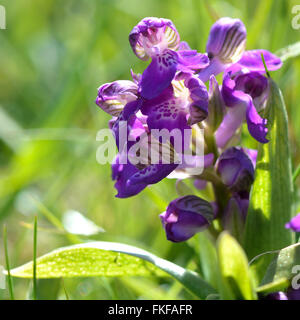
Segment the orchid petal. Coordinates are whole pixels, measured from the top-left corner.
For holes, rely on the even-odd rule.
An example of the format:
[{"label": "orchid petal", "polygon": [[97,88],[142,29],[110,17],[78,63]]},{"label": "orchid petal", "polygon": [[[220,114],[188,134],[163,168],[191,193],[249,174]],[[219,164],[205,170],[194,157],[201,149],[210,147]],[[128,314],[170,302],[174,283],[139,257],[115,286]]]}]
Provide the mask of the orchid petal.
[{"label": "orchid petal", "polygon": [[120,80],[116,81],[102,85],[98,90],[98,95],[96,100],[96,104],[103,110],[109,114],[116,117],[121,113],[125,105],[129,102],[136,100],[137,98],[138,87],[134,82],[126,80]]},{"label": "orchid petal", "polygon": [[129,36],[129,41],[132,48],[137,57],[143,60],[148,60],[155,52],[155,48],[159,48],[164,49],[168,48],[172,50],[177,50],[180,42],[180,38],[178,33],[174,25],[171,20],[161,18],[147,17],[142,20],[134,27]]},{"label": "orchid petal", "polygon": [[234,63],[240,60],[245,49],[246,39],[246,29],[244,25],[241,20],[225,17],[218,20],[212,27],[209,36],[206,48],[210,58],[217,57],[223,64],[227,64]]},{"label": "orchid petal", "polygon": [[153,184],[157,183],[169,175],[178,165],[179,164],[152,164],[134,174],[134,175],[130,177],[127,183],[128,187],[135,185],[144,184]]},{"label": "orchid petal", "polygon": [[169,50],[165,50],[162,54],[158,54],[153,58],[151,63],[146,69],[142,75],[140,84],[141,88],[141,96],[147,99],[151,99],[156,97],[160,95],[170,84],[174,77],[177,70],[178,59],[177,54],[173,51]]},{"label": "orchid petal", "polygon": [[115,186],[118,192],[116,196],[116,197],[121,198],[125,198],[133,196],[137,194],[143,190],[147,185],[147,184],[132,185],[128,186],[127,183],[128,179],[133,175],[138,172],[138,169],[134,166],[129,163],[127,164],[119,164],[118,155],[117,157],[112,165],[112,178],[116,181]]},{"label": "orchid petal", "polygon": [[282,62],[280,58],[270,52],[266,50],[261,49],[259,50],[255,50],[245,51],[241,59],[237,63],[240,68],[246,68],[250,70],[248,71],[254,71],[262,73],[265,73],[265,68],[262,60],[262,56],[261,55],[263,54],[266,64],[267,68],[269,71],[273,71],[278,69],[282,67]]}]

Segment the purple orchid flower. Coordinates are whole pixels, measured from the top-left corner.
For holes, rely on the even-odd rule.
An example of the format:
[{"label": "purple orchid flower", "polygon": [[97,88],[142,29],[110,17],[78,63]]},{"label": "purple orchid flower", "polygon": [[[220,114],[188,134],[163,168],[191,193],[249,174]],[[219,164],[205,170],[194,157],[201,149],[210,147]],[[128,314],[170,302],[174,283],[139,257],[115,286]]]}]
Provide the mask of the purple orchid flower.
[{"label": "purple orchid flower", "polygon": [[230,73],[226,74],[223,81],[222,92],[222,96],[227,107],[227,112],[223,120],[215,134],[216,142],[219,147],[223,148],[233,136],[242,123],[246,120],[249,132],[251,136],[261,143],[266,143],[269,141],[266,137],[268,131],[267,126],[267,120],[262,118],[258,113],[265,107],[269,92],[268,79],[259,73],[257,72],[251,72],[247,73],[240,73],[233,75]]},{"label": "purple orchid flower", "polygon": [[[166,162],[159,153],[158,158],[156,163],[152,164],[149,158],[149,152],[152,152],[154,144],[158,153],[167,149],[162,144],[149,134],[149,130],[145,122],[145,118],[141,116],[132,115],[128,121],[124,122],[124,133],[120,136],[119,131],[122,130],[121,125],[123,125],[122,120],[122,112],[117,119],[111,125],[119,152],[112,166],[112,178],[116,181],[115,186],[118,192],[117,197],[122,198],[126,198],[137,194],[144,189],[148,185],[157,183],[169,175],[179,165],[176,162],[174,151],[171,145],[166,145],[172,154]],[[143,153],[143,147],[147,151]],[[150,141],[152,144],[148,149]],[[151,141],[148,140],[151,136]]]},{"label": "purple orchid flower", "polygon": [[236,147],[232,147],[223,152],[219,158],[217,164],[217,170],[220,175],[222,180],[225,185],[229,187],[232,192],[238,193],[245,192],[249,192],[252,183],[254,179],[254,167],[252,162],[244,150]]},{"label": "purple orchid flower", "polygon": [[143,102],[141,109],[142,113],[148,116],[147,122],[150,129],[167,129],[170,131],[177,129],[184,131],[184,129],[191,129],[191,125],[195,124],[204,120],[208,114],[208,93],[205,84],[195,76],[181,72],[172,82],[170,86],[161,93],[161,95],[153,99]]},{"label": "purple orchid flower", "polygon": [[299,214],[292,218],[290,222],[289,222],[284,226],[288,229],[290,229],[295,232],[300,232],[300,212]]},{"label": "purple orchid flower", "polygon": [[195,50],[190,50],[186,43],[181,44],[179,35],[173,23],[168,19],[148,17],[143,19],[134,27],[129,36],[129,41],[132,48],[137,57],[143,60],[153,59],[142,75],[140,82],[140,93],[143,98],[150,99],[157,97],[162,91],[168,87],[174,78],[177,71],[192,72],[205,68],[210,63],[206,54],[200,54]]},{"label": "purple orchid flower", "polygon": [[196,196],[190,195],[173,200],[169,205],[166,211],[159,216],[161,220],[166,233],[167,239],[173,242],[179,242],[186,241],[197,233],[201,231],[209,226],[214,217],[213,207],[210,203]]},{"label": "purple orchid flower", "polygon": [[257,50],[245,51],[246,45],[246,38],[247,34],[245,26],[241,20],[224,17],[215,22],[210,31],[206,49],[210,60],[210,63],[208,67],[200,71],[199,76],[202,81],[205,82],[209,79],[212,74],[217,75],[225,70],[226,72],[233,71],[235,72],[246,68],[250,71],[256,71],[254,72],[264,73],[265,69],[260,55],[263,54],[265,59],[268,70],[272,71],[280,68],[282,64],[281,60],[276,56],[266,50]]}]

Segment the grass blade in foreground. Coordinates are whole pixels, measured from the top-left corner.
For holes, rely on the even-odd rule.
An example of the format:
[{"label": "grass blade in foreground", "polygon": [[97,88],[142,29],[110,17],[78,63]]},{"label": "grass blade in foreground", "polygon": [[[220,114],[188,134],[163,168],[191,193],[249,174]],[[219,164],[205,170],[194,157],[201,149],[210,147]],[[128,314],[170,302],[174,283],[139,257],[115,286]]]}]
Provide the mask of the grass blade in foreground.
[{"label": "grass blade in foreground", "polygon": [[257,298],[254,290],[248,265],[248,261],[246,256],[242,248],[236,240],[230,235],[226,232],[223,232],[220,237],[218,241],[218,251],[220,274],[221,274],[220,281],[220,288],[221,298],[226,300],[233,299],[254,300]]},{"label": "grass blade in foreground", "polygon": [[[210,294],[216,293],[214,289],[194,272],[185,269],[175,264],[160,258],[144,250],[124,244],[108,242],[91,242],[89,243],[62,248],[49,253],[37,259],[37,279],[56,278],[84,277],[93,276],[142,276],[155,275],[159,274],[159,269],[164,271],[176,279],[198,298],[204,299]],[[33,263],[31,262],[10,271],[13,277],[32,278]]]},{"label": "grass blade in foreground", "polygon": [[3,236],[4,246],[5,256],[7,272],[8,282],[10,296],[11,300],[14,300],[14,293],[13,286],[10,269],[9,257],[8,253],[7,236],[7,230],[5,225],[4,224],[3,231]]},{"label": "grass blade in foreground", "polygon": [[[286,110],[283,98],[280,90],[274,81],[269,78],[270,91],[265,116],[268,120],[268,127],[269,131],[268,135],[269,143],[260,145],[258,155],[254,182],[251,194],[249,210],[246,224],[245,243],[245,248],[250,260],[258,255],[268,251],[281,249],[290,245],[293,243],[293,237],[291,232],[285,229],[285,223],[291,219],[292,215],[293,189],[291,165],[291,158],[288,140],[288,123]],[[270,260],[264,259],[258,259],[251,265],[257,276],[257,283],[261,279]]]}]

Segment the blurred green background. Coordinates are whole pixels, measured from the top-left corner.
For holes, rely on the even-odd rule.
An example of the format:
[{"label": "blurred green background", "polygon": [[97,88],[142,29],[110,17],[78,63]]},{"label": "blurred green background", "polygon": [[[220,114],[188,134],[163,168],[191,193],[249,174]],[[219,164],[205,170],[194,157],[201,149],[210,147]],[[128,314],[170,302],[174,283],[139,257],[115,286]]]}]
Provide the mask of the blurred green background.
[{"label": "blurred green background", "polygon": [[[184,244],[174,244],[167,242],[159,220],[158,215],[176,195],[173,179],[150,187],[136,197],[129,199],[116,199],[109,165],[100,166],[96,161],[96,152],[99,144],[96,140],[97,130],[106,127],[110,116],[101,111],[94,102],[100,84],[118,79],[130,79],[130,67],[136,72],[142,72],[147,63],[137,60],[128,43],[128,33],[145,16],[165,17],[173,20],[181,36],[193,48],[203,53],[211,24],[219,17],[228,16],[242,19],[248,30],[247,49],[264,48],[273,52],[300,40],[300,30],[293,30],[291,23],[293,17],[292,8],[298,1],[274,0],[249,1],[159,0],[144,1],[129,0],[2,0],[0,4],[6,7],[7,30],[0,30],[0,211],[1,239],[3,224],[7,224],[11,266],[15,267],[32,259],[32,226],[34,215],[38,215],[38,256],[55,248],[88,239],[67,235],[62,228],[63,217],[70,210],[78,211],[104,229],[106,233],[100,233],[88,238],[128,243],[144,248],[184,266],[188,265],[201,267],[201,263],[192,258],[195,247],[192,241]],[[64,279],[64,285],[71,299],[169,299],[192,298],[180,286],[167,279],[124,278],[120,279],[91,278],[87,279]],[[285,98],[290,119],[290,142],[292,147],[294,166],[300,163],[300,59],[293,59],[286,62],[281,70],[273,73],[272,77],[279,83]],[[56,281],[52,280],[40,282],[40,298],[49,299],[54,298],[65,299],[62,280]],[[30,291],[31,281],[14,279],[15,294],[17,299],[25,299]],[[0,300],[9,298],[7,290],[0,290]],[[1,240],[0,253],[0,264],[4,265],[3,245]]]}]

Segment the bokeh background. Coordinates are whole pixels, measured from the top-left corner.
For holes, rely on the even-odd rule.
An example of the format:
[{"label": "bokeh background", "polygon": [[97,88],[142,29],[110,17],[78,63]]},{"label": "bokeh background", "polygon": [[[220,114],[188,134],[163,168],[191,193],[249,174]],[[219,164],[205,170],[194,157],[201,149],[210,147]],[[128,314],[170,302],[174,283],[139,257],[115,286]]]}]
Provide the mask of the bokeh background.
[{"label": "bokeh background", "polygon": [[[7,29],[0,31],[0,264],[4,265],[2,238],[2,224],[7,225],[11,266],[15,267],[32,259],[32,227],[34,216],[38,215],[38,256],[56,248],[89,239],[121,242],[139,246],[181,265],[201,268],[201,263],[194,258],[193,251],[198,249],[196,240],[182,244],[173,244],[166,241],[158,216],[170,201],[177,196],[172,179],[148,188],[136,197],[129,199],[116,199],[109,165],[99,165],[96,160],[96,152],[99,144],[96,140],[97,130],[106,127],[110,117],[99,109],[94,102],[100,84],[118,79],[130,79],[130,68],[141,73],[147,64],[137,59],[129,46],[128,35],[132,28],[145,16],[165,17],[173,20],[183,40],[187,41],[192,48],[204,53],[210,27],[218,17],[227,16],[243,19],[248,31],[247,49],[263,48],[274,52],[300,40],[300,31],[292,28],[292,8],[298,1],[276,0],[245,1],[193,0],[20,0],[1,0],[0,4],[6,7]],[[65,299],[64,286],[71,299],[174,299],[193,298],[179,286],[168,279],[142,278],[89,278],[42,281],[39,285],[39,297],[45,299]],[[271,74],[283,91],[290,119],[290,142],[292,147],[294,168],[300,161],[300,59],[291,59],[285,63],[282,69]],[[106,231],[90,236],[73,236],[65,232],[70,223],[66,218],[73,211],[79,212]],[[14,279],[15,294],[17,299],[24,299],[30,296],[31,281]],[[9,298],[7,290],[0,290],[0,300]],[[254,141],[244,141],[253,147]]]}]

